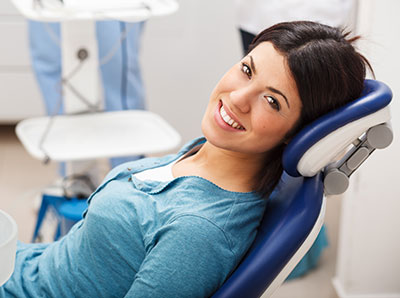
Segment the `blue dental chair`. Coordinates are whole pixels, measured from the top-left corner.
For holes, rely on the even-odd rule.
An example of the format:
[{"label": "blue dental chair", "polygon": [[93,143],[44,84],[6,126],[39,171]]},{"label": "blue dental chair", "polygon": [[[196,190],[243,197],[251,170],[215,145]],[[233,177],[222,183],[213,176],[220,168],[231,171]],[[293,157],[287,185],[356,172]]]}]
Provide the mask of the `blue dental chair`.
[{"label": "blue dental chair", "polygon": [[390,116],[389,104],[393,95],[389,87],[380,81],[366,80],[362,96],[341,108],[321,117],[306,127],[295,136],[285,150],[283,157],[284,172],[281,181],[269,200],[264,217],[255,240],[244,259],[223,285],[212,297],[217,298],[237,298],[270,297],[283,282],[313,244],[323,224],[326,205],[324,195],[342,194],[347,188],[350,176],[369,156],[376,149],[382,149],[390,145],[393,135],[389,124]]}]

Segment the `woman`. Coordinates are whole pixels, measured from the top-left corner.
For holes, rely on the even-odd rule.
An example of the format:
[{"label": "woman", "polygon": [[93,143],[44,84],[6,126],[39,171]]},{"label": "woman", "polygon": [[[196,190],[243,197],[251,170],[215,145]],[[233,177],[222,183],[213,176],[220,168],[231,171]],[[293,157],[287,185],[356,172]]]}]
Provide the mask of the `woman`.
[{"label": "woman", "polygon": [[362,90],[367,62],[352,46],[340,30],[311,22],[280,23],[260,33],[252,44],[249,54],[227,72],[214,89],[202,122],[202,129],[205,137],[189,143],[178,154],[128,163],[113,169],[89,199],[89,207],[82,220],[61,240],[50,244],[18,245],[15,273],[0,290],[0,297],[16,296],[51,297],[207,297],[217,290],[241,259],[255,237],[257,227],[264,212],[266,200],[277,183],[282,172],[281,158],[283,149],[290,139],[300,128],[321,115],[359,96]]}]

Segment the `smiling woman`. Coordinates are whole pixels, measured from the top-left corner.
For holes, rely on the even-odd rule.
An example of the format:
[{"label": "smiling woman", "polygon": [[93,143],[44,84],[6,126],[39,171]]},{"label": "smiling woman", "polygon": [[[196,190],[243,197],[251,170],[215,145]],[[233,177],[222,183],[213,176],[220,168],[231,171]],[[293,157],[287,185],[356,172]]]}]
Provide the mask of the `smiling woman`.
[{"label": "smiling woman", "polygon": [[[270,150],[282,142],[286,134],[299,119],[301,108],[301,102],[297,92],[296,84],[287,68],[284,56],[279,53],[270,42],[264,42],[257,47],[241,61],[230,69],[217,85],[212,93],[208,107],[202,123],[203,132],[209,142],[213,143],[219,147],[250,154],[255,158],[254,154],[260,155],[261,160]],[[235,130],[236,134],[231,135],[231,125],[224,120],[224,110],[227,115],[225,118],[233,119],[235,123],[240,123],[241,131]]]},{"label": "smiling woman", "polygon": [[[216,150],[222,155],[218,160],[223,160],[223,153],[229,153],[229,158],[225,160],[225,168],[230,166],[231,170],[222,178],[228,182],[221,181],[216,183],[221,186],[238,191],[249,191],[254,189],[254,181],[258,177],[254,174],[260,171],[259,167],[263,164],[270,151],[285,141],[285,137],[299,119],[302,104],[297,91],[296,84],[287,65],[285,57],[269,42],[263,42],[226,73],[216,86],[211,95],[207,109],[202,122],[202,130],[208,142],[203,147],[198,153],[200,157],[203,150]],[[190,162],[190,158],[181,164]],[[236,172],[240,168],[240,175]],[[242,175],[247,172],[251,175]]]},{"label": "smiling woman", "polygon": [[[207,162],[207,177],[221,186],[240,191],[256,190],[267,197],[276,185],[282,173],[281,158],[283,150],[288,141],[300,128],[327,112],[343,105],[361,94],[366,71],[367,60],[355,50],[351,43],[358,38],[347,40],[346,35],[339,29],[311,22],[290,22],[278,24],[260,33],[254,40],[247,55],[224,75],[213,91],[201,125],[207,142],[196,156],[181,162],[180,167],[198,159],[205,150],[208,160],[211,153],[215,151],[217,163],[220,173],[212,178],[210,171],[211,166]],[[200,166],[191,165],[200,173]],[[223,159],[224,167],[220,166]]]},{"label": "smiling woman", "polygon": [[64,238],[51,244],[18,245],[14,275],[0,290],[0,297],[28,296],[35,297],[69,297],[74,296],[97,297],[209,297],[215,292],[238,264],[254,239],[269,196],[282,174],[282,151],[292,136],[302,127],[323,114],[361,95],[367,62],[353,47],[341,30],[311,22],[279,23],[256,36],[248,55],[230,69],[217,84],[211,95],[202,123],[204,137],[189,143],[177,154],[159,158],[144,159],[122,165],[112,170],[88,200],[89,204],[82,221],[78,222]]}]

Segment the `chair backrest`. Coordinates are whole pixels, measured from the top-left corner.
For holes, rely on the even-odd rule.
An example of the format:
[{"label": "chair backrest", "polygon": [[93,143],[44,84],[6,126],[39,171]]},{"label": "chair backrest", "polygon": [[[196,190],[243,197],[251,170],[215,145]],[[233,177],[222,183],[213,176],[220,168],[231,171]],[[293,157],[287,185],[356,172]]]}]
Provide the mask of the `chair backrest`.
[{"label": "chair backrest", "polygon": [[[346,149],[354,154],[358,152],[348,147],[373,128],[381,125],[391,119],[388,107],[392,97],[391,89],[383,83],[372,80],[366,80],[362,96],[343,107],[327,114],[318,119],[306,127],[295,136],[285,150],[283,160],[284,173],[280,183],[269,199],[265,214],[260,226],[256,239],[241,263],[223,285],[213,296],[214,298],[259,297],[265,292],[268,298],[285,279],[314,241],[322,225],[325,207],[324,188],[324,176],[323,169],[335,161],[334,165],[343,166],[337,163],[336,156]],[[363,143],[367,147],[372,147],[367,140]],[[345,158],[352,158],[350,154],[345,154]],[[361,141],[353,147],[360,147]],[[389,136],[390,141],[384,140],[388,146],[391,140]],[[357,167],[366,159],[364,158]]]}]

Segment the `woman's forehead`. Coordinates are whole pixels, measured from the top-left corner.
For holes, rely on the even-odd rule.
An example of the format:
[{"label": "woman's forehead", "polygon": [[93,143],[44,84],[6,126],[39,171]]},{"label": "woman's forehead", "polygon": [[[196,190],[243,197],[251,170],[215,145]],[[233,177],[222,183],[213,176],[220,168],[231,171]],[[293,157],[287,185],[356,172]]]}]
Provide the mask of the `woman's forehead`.
[{"label": "woman's forehead", "polygon": [[[257,63],[258,64],[266,64],[270,66],[275,66],[279,67],[281,66],[285,66],[286,62],[286,57],[279,52],[274,46],[271,42],[262,42],[253,49],[247,56],[251,56]],[[258,65],[261,69],[264,65]]]},{"label": "woman's forehead", "polygon": [[298,93],[297,86],[292,74],[286,58],[281,52],[277,50],[271,42],[262,42],[253,49],[245,58],[251,60],[254,64],[256,75],[267,84],[286,93],[290,101],[300,101]]}]

